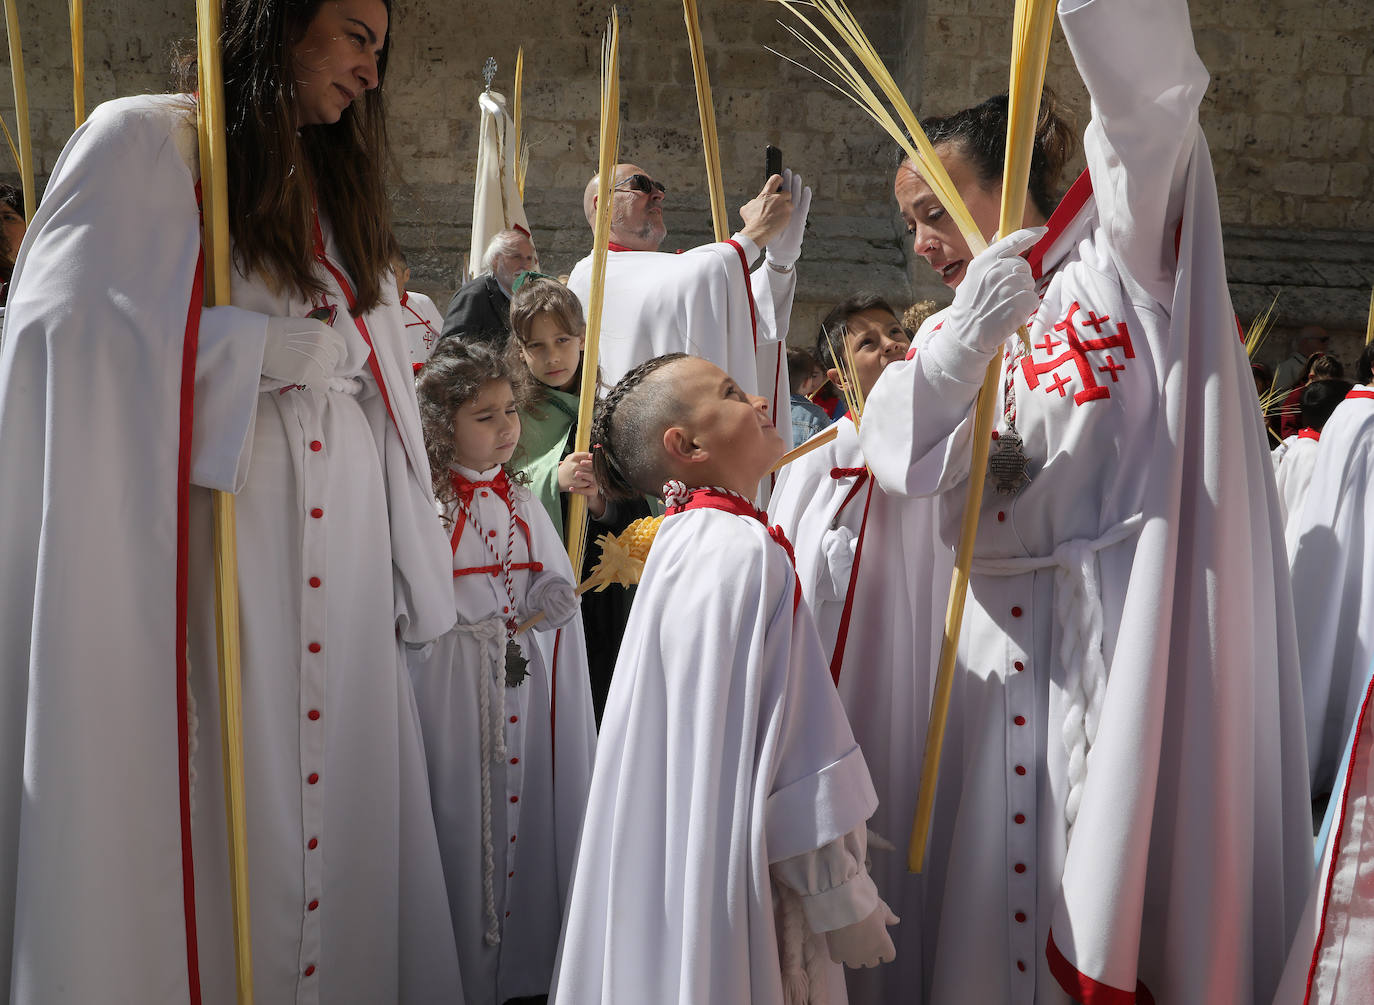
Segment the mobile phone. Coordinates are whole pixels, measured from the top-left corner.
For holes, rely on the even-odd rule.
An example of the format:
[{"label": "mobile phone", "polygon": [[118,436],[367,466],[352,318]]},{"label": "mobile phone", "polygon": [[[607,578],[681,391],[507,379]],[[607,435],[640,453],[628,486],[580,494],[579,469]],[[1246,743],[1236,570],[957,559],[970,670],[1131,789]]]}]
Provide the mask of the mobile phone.
[{"label": "mobile phone", "polygon": [[765,148],[765,180],[775,175],[781,175],[783,170],[782,159],[782,153],[780,149],[768,144]]}]

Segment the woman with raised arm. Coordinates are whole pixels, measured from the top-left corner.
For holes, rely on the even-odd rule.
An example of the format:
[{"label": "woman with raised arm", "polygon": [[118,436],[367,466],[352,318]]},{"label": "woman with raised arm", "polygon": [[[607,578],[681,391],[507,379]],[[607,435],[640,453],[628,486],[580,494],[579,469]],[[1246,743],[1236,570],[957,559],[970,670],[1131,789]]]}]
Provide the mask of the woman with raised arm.
[{"label": "woman with raised arm", "polygon": [[448,554],[434,508],[404,333],[388,262],[394,245],[382,175],[387,156],[382,92],[392,15],[389,0],[227,0],[223,31],[233,268],[231,306],[204,309],[195,96],[139,96],[103,104],[77,132],[57,164],[16,268],[0,370],[0,595],[0,984],[18,1001],[232,1002],[234,995],[211,585],[210,488],[237,495],[249,875],[255,996],[259,1002],[452,1002],[462,995],[403,643],[421,645],[453,624]]},{"label": "woman with raised arm", "polygon": [[[917,979],[928,1002],[1233,1002],[1269,1000],[1310,881],[1312,848],[1291,596],[1265,439],[1226,286],[1217,195],[1197,110],[1209,78],[1194,49],[1185,0],[1060,0],[1058,17],[1094,107],[1084,140],[1088,168],[1055,206],[1051,192],[1066,130],[1045,112],[1028,194],[1025,229],[972,256],[923,178],[908,163],[899,168],[894,189],[916,248],[954,291],[953,304],[923,324],[912,359],[887,367],[868,399],[860,436],[867,462],[886,492],[938,497],[946,543],[954,546],[965,504],[974,401],[989,361],[1000,356],[1002,375],[925,871],[924,944]],[[1005,97],[924,126],[985,236],[996,236],[1007,111]],[[1013,333],[1028,322],[1030,350]]]}]

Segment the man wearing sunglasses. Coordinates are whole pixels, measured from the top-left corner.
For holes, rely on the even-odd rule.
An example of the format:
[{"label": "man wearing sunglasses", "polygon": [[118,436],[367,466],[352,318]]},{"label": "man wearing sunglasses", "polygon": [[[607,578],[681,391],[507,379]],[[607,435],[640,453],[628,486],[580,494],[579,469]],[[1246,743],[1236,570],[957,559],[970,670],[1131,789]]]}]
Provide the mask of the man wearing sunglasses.
[{"label": "man wearing sunglasses", "polygon": [[[796,284],[795,267],[811,201],[811,191],[789,170],[770,178],[760,193],[738,210],[744,226],[729,240],[706,245],[675,255],[659,253],[667,232],[662,213],[668,188],[637,164],[619,164],[615,174],[600,352],[603,377],[609,385],[649,357],[681,351],[707,358],[728,372],[746,393],[766,396],[774,416],[788,407],[785,341]],[[590,290],[591,255],[576,265],[567,284],[587,308]],[[594,226],[599,180],[594,176],[584,192],[584,210],[589,226]],[[778,427],[790,444],[790,423]]]}]

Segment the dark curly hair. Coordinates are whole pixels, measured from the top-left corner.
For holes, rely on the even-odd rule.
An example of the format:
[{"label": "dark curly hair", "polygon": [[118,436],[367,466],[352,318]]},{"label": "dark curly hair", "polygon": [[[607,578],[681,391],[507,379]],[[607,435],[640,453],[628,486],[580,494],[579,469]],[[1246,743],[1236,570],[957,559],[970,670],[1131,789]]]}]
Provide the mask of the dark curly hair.
[{"label": "dark curly hair", "polygon": [[671,353],[652,358],[629,371],[599,404],[594,416],[591,437],[594,473],[600,492],[608,500],[661,495],[666,473],[656,441],[662,434],[666,417],[682,407],[670,387],[642,386],[658,371],[688,356],[684,353]]},{"label": "dark curly hair", "polygon": [[[974,168],[980,183],[986,187],[1000,184],[1003,175],[1009,103],[1008,95],[1003,93],[987,99],[977,105],[946,116],[931,116],[922,120],[921,125],[933,148],[955,143]],[[1077,140],[1072,126],[1060,113],[1058,102],[1050,88],[1044,87],[1042,94],[1035,134],[1028,186],[1028,194],[1037,211],[1047,219],[1060,199],[1056,191],[1059,177],[1076,150]]]},{"label": "dark curly hair", "polygon": [[[424,435],[434,494],[439,501],[447,503],[455,498],[448,470],[454,461],[454,417],[457,409],[477,395],[483,385],[492,380],[508,381],[517,395],[517,405],[521,404],[519,387],[512,367],[504,354],[484,341],[451,337],[439,342],[431,356],[418,373],[416,385],[422,429]],[[507,465],[507,475],[522,484],[526,479]]]}]

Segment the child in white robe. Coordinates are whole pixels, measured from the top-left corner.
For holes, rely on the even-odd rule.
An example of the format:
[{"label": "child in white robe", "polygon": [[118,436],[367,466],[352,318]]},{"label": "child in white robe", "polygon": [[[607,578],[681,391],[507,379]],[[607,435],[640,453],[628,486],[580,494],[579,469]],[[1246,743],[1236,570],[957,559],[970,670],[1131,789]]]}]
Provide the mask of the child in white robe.
[{"label": "child in white robe", "polygon": [[[543,994],[549,983],[595,742],[582,627],[567,554],[542,505],[504,468],[518,441],[520,424],[510,372],[504,358],[486,343],[452,339],[443,341],[420,372],[418,391],[435,489],[451,537],[457,626],[430,647],[412,653],[411,668],[426,750],[430,784],[466,999],[472,1005]],[[538,627],[519,633],[519,624],[539,611],[546,615]]]},{"label": "child in white robe", "polygon": [[[930,499],[889,495],[872,479],[860,447],[856,417],[852,411],[837,422],[837,437],[781,469],[769,512],[793,542],[803,595],[814,615],[834,683],[872,776],[879,802],[869,827],[897,847],[871,853],[870,870],[889,904],[902,917],[920,913],[921,877],[908,873],[905,856],[920,780],[930,686],[941,637],[939,613],[952,574],[953,554],[938,537],[937,508]],[[851,375],[865,399],[888,364],[906,357],[911,337],[888,303],[874,293],[859,293],[837,304],[822,321],[815,349],[816,357],[834,363],[831,345],[849,374],[832,365],[826,376],[839,387]],[[846,973],[851,1002],[895,1002],[919,980],[921,926],[903,925],[893,934],[898,954],[892,965]]]},{"label": "child in white robe", "polygon": [[1349,381],[1338,379],[1313,380],[1303,387],[1299,400],[1299,430],[1272,451],[1275,480],[1286,528],[1296,523],[1311,482],[1322,431],[1328,419],[1353,386]]},{"label": "child in white robe", "polygon": [[1371,474],[1374,470],[1374,345],[1365,348],[1356,366],[1357,385],[1339,403],[1323,427],[1313,462],[1307,494],[1300,510],[1289,514],[1286,539],[1293,584],[1298,652],[1301,666],[1309,776],[1314,800],[1321,801],[1332,791],[1335,771],[1353,724],[1358,720],[1374,655],[1374,604],[1370,604],[1374,575],[1374,537],[1368,531],[1371,502]]},{"label": "child in white robe", "polygon": [[631,371],[603,402],[593,433],[598,481],[608,495],[664,493],[668,512],[649,554],[608,699],[553,992],[557,1002],[798,1003],[846,1000],[836,961],[862,967],[892,958],[891,915],[866,872],[866,821],[876,806],[871,780],[837,700],[785,540],[748,501],[784,448],[762,398],[746,395],[728,375],[709,361],[681,354],[656,358]]}]

